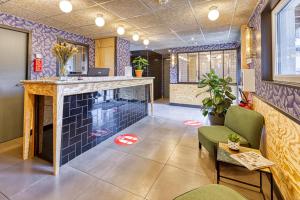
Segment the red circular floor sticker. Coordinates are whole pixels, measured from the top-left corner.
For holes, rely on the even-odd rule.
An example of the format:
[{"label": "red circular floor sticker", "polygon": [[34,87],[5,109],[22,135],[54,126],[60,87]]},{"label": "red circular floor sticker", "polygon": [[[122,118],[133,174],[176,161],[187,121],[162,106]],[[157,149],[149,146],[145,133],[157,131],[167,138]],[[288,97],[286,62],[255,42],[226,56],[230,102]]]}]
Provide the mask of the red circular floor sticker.
[{"label": "red circular floor sticker", "polygon": [[202,123],[200,121],[194,120],[186,120],[185,122],[184,120],[184,125],[197,127],[202,126]]},{"label": "red circular floor sticker", "polygon": [[134,134],[122,134],[124,135],[120,135],[115,138],[114,141],[117,145],[125,146],[135,144],[137,141],[138,143],[138,137]]}]

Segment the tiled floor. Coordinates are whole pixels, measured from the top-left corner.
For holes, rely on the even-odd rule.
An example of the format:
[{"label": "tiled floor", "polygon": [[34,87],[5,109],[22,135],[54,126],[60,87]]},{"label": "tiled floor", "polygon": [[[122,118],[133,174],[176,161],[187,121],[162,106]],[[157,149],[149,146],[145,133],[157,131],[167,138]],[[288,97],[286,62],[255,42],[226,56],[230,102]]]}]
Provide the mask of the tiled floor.
[{"label": "tiled floor", "polygon": [[[142,199],[155,200],[170,200],[180,194],[203,185],[215,182],[215,173],[213,163],[205,150],[199,151],[198,148],[196,128],[183,125],[183,121],[189,119],[204,120],[199,109],[170,106],[159,102],[155,104],[155,115],[144,119],[120,133],[133,133],[139,135],[139,143],[126,147],[116,146],[111,138],[76,158],[61,168],[60,176],[56,177],[51,175],[51,165],[39,159],[28,161],[21,161],[21,147],[7,148],[9,150],[0,152],[0,200],[12,199],[17,200],[87,200],[138,200]],[[258,183],[258,176],[245,170],[226,167],[223,172],[253,183]],[[239,191],[249,199],[263,199],[261,194],[252,189],[246,189],[229,183],[221,182]],[[265,191],[268,192],[268,184],[265,179]]]}]

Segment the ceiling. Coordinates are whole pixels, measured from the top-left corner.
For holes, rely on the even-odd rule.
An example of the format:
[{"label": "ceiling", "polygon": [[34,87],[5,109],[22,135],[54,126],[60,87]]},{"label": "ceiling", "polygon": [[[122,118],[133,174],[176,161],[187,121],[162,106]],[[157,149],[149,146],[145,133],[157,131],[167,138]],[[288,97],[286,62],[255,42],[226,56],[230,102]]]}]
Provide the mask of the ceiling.
[{"label": "ceiling", "polygon": [[[0,11],[11,14],[54,27],[71,32],[87,36],[95,39],[112,36],[117,36],[116,27],[119,25],[125,26],[126,32],[124,38],[131,41],[131,49],[136,50],[145,49],[141,41],[135,42],[131,39],[132,32],[137,32],[141,35],[141,39],[148,38],[150,41],[149,49],[159,49],[186,46],[192,46],[206,44],[239,41],[240,35],[240,25],[246,24],[254,9],[258,0],[169,0],[168,4],[164,6],[160,5],[157,0],[71,0],[73,7],[73,11],[67,14],[60,11],[59,6],[59,0],[0,0]],[[206,17],[211,6],[217,6],[220,13],[219,19],[213,22]],[[97,27],[94,22],[95,18],[98,13],[102,13],[106,19],[106,23],[104,27]]]}]

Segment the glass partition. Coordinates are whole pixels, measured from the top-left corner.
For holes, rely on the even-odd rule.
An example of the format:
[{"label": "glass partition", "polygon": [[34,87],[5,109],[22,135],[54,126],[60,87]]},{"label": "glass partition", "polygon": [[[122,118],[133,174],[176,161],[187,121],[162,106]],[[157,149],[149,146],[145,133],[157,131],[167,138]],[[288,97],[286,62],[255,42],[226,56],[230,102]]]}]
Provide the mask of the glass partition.
[{"label": "glass partition", "polygon": [[219,77],[223,77],[223,51],[215,51],[211,52],[211,70],[212,68]]},{"label": "glass partition", "polygon": [[202,78],[204,74],[209,73],[211,69],[214,69],[216,73],[219,77],[225,77],[229,76],[233,79],[233,83],[237,83],[237,51],[235,48],[234,50],[210,51],[202,52],[182,53],[178,53],[178,78],[179,82],[188,83],[196,83]]}]

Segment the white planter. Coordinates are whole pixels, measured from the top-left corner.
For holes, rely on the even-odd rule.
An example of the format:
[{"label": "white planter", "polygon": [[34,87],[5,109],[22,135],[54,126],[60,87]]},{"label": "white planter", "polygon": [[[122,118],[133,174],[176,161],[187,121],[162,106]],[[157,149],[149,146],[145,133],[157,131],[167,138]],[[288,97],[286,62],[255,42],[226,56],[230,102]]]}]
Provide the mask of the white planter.
[{"label": "white planter", "polygon": [[240,142],[233,142],[229,140],[228,141],[228,145],[229,149],[235,150],[239,150],[240,146]]}]

